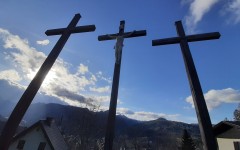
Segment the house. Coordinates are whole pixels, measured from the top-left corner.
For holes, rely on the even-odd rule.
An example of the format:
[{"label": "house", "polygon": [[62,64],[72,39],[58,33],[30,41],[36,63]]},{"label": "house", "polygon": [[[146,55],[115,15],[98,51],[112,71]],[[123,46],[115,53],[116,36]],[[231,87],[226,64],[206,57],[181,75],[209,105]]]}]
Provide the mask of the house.
[{"label": "house", "polygon": [[54,119],[49,117],[45,120],[41,120],[34,124],[30,127],[15,136],[9,148],[9,150],[68,150],[68,147],[63,138],[58,128],[55,123]]},{"label": "house", "polygon": [[218,142],[219,150],[240,150],[240,121],[222,121],[213,127],[213,130]]}]

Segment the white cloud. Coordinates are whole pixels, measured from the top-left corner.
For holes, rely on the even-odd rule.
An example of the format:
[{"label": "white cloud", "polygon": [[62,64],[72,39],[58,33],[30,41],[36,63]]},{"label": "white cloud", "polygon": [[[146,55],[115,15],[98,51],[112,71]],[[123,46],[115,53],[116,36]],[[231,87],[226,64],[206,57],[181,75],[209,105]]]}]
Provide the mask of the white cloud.
[{"label": "white cloud", "polygon": [[15,64],[18,64],[18,66],[24,73],[35,72],[42,63],[46,57],[44,53],[40,52],[39,52],[34,48],[29,46],[29,44],[27,40],[25,39],[21,39],[19,36],[9,33],[9,31],[5,30],[0,28],[0,38],[3,40],[4,44],[4,48],[9,49],[13,49],[18,51],[10,51],[10,57],[13,57],[13,60]]},{"label": "white cloud", "polygon": [[88,71],[88,66],[86,66],[82,64],[80,64],[80,66],[78,68],[78,73],[81,74],[86,74],[89,70]]},{"label": "white cloud", "polygon": [[99,104],[100,103],[109,103],[110,99],[110,96],[91,96],[91,98],[97,100]]},{"label": "white cloud", "polygon": [[[240,101],[240,91],[230,88],[226,88],[228,89],[216,90],[210,90],[206,93],[204,95],[208,109],[211,110],[219,106],[224,103],[239,103]],[[186,102],[190,103],[192,106],[193,108],[194,106],[194,105],[193,101],[192,96],[190,96],[186,98]]]},{"label": "white cloud", "polygon": [[232,1],[228,4],[228,5],[226,9],[226,12],[229,12],[231,14],[229,22],[234,22],[232,23],[236,24],[240,22],[240,0],[234,0]]},{"label": "white cloud", "polygon": [[159,118],[165,118],[169,120],[173,120],[178,121],[178,117],[181,115],[177,114],[170,115],[162,113],[146,112],[142,111],[136,112],[132,111],[127,108],[117,108],[117,114],[125,115],[126,116],[133,119],[144,121],[155,120]]},{"label": "white cloud", "polygon": [[0,79],[2,79],[15,82],[21,81],[22,79],[19,75],[17,71],[10,69],[12,70],[8,70],[0,71]]},{"label": "white cloud", "polygon": [[91,90],[89,91],[92,91],[100,93],[110,92],[110,86],[106,86],[104,87],[100,87],[98,88],[92,87],[88,88]]},{"label": "white cloud", "polygon": [[194,0],[181,0],[181,5],[185,5],[190,3]]},{"label": "white cloud", "polygon": [[[208,13],[211,9],[215,5],[221,1],[221,0],[181,0],[181,4],[185,6],[188,2],[190,5],[189,12],[188,14],[185,18],[185,22],[187,27],[187,31],[191,33],[196,32],[196,27],[199,22],[203,19],[204,15]],[[221,11],[220,12],[224,14],[230,14],[227,17],[226,21],[230,24],[235,24],[240,23],[240,0],[231,0],[229,1],[222,1],[224,3],[221,8],[220,6]]]},{"label": "white cloud", "polygon": [[42,45],[44,46],[49,44],[50,42],[47,38],[46,40],[38,41],[36,41],[37,44]]},{"label": "white cloud", "polygon": [[97,80],[96,76],[92,74],[90,79],[95,82],[97,81]]},{"label": "white cloud", "polygon": [[96,72],[96,76],[100,79],[109,83],[110,85],[112,82],[111,78],[108,78],[104,77],[102,72],[100,70],[97,74]]},{"label": "white cloud", "polygon": [[[90,86],[95,86],[98,79],[94,74],[90,72],[87,65],[80,64],[78,71],[74,73],[70,72],[69,68],[69,64],[64,61],[60,58],[58,58],[48,74],[45,79],[41,87],[40,91],[50,96],[56,97],[70,105],[82,106],[91,103],[87,103],[91,100],[83,96],[85,100],[79,98],[83,95],[79,94],[86,90]],[[12,58],[7,60],[12,62],[16,68],[13,67],[11,70],[5,71],[0,72],[1,79],[6,79],[12,82],[19,82],[22,78],[26,83],[31,81],[37,72],[47,56],[43,53],[30,46],[28,40],[20,38],[18,35],[13,35],[8,31],[4,29],[0,28],[0,40],[2,40],[4,44],[4,48],[7,49],[5,56]],[[65,95],[64,95],[59,91],[65,91]],[[102,90],[107,90],[105,89],[99,89]],[[105,81],[100,78],[100,80]],[[87,99],[88,101],[84,101]]]},{"label": "white cloud", "polygon": [[[187,29],[190,33],[195,32],[196,26],[198,22],[200,22],[205,14],[210,11],[210,10],[216,3],[220,1],[221,0],[193,0],[190,5],[190,8],[189,13],[185,18],[185,22],[187,26]],[[185,0],[183,1],[187,2]]]},{"label": "white cloud", "polygon": [[[5,115],[8,116],[13,109],[16,104],[21,97],[22,94],[26,88],[27,87],[24,87],[19,84],[15,83],[2,79],[0,79],[0,89],[1,87],[0,94],[0,102],[3,102],[7,105],[4,105],[4,109],[2,106],[1,109],[3,109],[7,112],[9,112],[9,113]],[[43,93],[37,93],[37,94],[34,99],[33,103],[41,102],[42,103],[56,103],[65,105],[68,104],[64,102],[59,100],[58,98],[52,96],[41,94]],[[12,92],[9,92],[10,91]]]}]

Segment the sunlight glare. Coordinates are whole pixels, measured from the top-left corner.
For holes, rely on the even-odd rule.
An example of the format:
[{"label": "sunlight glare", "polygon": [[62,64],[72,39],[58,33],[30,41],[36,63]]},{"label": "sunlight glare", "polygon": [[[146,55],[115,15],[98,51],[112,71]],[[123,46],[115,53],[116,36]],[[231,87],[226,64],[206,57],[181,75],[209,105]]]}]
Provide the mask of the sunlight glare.
[{"label": "sunlight glare", "polygon": [[[49,72],[46,76],[42,84],[43,89],[45,87],[46,87],[57,78],[56,72],[53,70],[49,71]],[[38,71],[33,72],[32,70],[28,75],[27,73],[27,77],[31,80],[34,78],[37,72]]]}]

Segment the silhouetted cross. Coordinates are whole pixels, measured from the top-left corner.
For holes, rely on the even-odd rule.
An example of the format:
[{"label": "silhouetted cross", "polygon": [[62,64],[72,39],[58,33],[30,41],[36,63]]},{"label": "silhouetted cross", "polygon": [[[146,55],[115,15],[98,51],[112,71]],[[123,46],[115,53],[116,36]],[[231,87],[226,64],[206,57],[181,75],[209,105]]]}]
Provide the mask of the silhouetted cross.
[{"label": "silhouetted cross", "polygon": [[106,132],[105,139],[104,150],[112,150],[114,135],[115,124],[116,112],[117,101],[118,93],[119,82],[120,72],[121,60],[122,52],[123,42],[125,38],[129,38],[141,36],[145,36],[146,34],[146,30],[135,31],[131,32],[124,32],[125,21],[120,21],[119,33],[115,34],[110,34],[99,36],[98,39],[99,41],[110,40],[116,39],[117,40],[114,49],[115,47],[115,54],[116,58],[114,70],[113,81],[111,94],[111,98],[110,102],[108,118]]},{"label": "silhouetted cross", "polygon": [[182,53],[190,86],[193,99],[198,119],[201,135],[204,149],[207,150],[217,150],[218,148],[217,144],[216,139],[213,133],[212,126],[208,111],[199,80],[195,66],[193,60],[188,44],[188,42],[202,41],[205,40],[219,39],[220,38],[220,34],[221,33],[217,32],[202,34],[192,35],[186,36],[182,25],[181,21],[176,21],[178,22],[175,22],[176,27],[179,37],[168,38],[164,39],[157,40],[153,40],[152,43],[153,46],[171,44],[180,43]]},{"label": "silhouetted cross", "polygon": [[48,30],[44,33],[47,35],[61,35],[60,39],[58,41],[44,62],[39,70],[36,75],[31,82],[24,93],[11,114],[2,132],[0,139],[0,150],[7,150],[10,144],[11,140],[15,133],[18,126],[36,94],[40,87],[45,77],[53,65],[65,44],[72,33],[77,33],[94,31],[95,29],[95,25],[82,26],[76,27],[76,25],[81,17],[80,14],[76,14],[70,23],[67,27],[68,28],[62,28],[58,29]]}]

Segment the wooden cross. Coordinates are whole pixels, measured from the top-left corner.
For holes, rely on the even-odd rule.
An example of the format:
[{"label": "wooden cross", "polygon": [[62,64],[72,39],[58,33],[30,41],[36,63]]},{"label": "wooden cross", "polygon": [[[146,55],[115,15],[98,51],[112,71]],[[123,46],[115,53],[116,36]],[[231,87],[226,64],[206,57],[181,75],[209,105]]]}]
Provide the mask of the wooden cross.
[{"label": "wooden cross", "polygon": [[95,25],[80,26],[76,27],[77,24],[81,17],[81,15],[80,14],[76,14],[68,26],[65,28],[56,29],[48,30],[44,33],[47,35],[61,35],[60,39],[58,41],[44,62],[34,78],[33,79],[20,99],[10,116],[2,132],[0,139],[0,149],[3,150],[7,150],[16,131],[16,130],[24,115],[30,105],[41,85],[45,77],[53,65],[68,39],[72,33],[77,33],[94,31],[95,29]]},{"label": "wooden cross", "polygon": [[189,47],[188,42],[202,41],[205,40],[219,39],[220,38],[220,34],[221,33],[217,32],[202,34],[192,35],[186,36],[182,25],[181,21],[176,21],[178,22],[175,22],[176,27],[179,37],[167,38],[168,39],[153,40],[152,43],[153,46],[171,44],[180,43],[182,53],[190,86],[193,99],[199,124],[201,136],[203,144],[204,149],[207,150],[215,150],[219,149],[217,144],[216,139],[213,133],[212,126],[208,111],[199,80],[195,66],[193,60]]},{"label": "wooden cross", "polygon": [[114,70],[113,81],[111,95],[109,110],[108,117],[106,132],[105,139],[104,150],[112,150],[113,145],[114,133],[115,126],[116,110],[118,94],[119,81],[120,73],[121,62],[122,52],[123,42],[125,38],[129,38],[141,36],[145,36],[146,34],[146,30],[135,31],[131,32],[124,32],[125,21],[120,21],[119,33],[115,34],[111,34],[103,35],[99,36],[98,39],[100,41],[108,40],[112,40],[116,39],[117,40],[114,49],[115,47],[115,56],[116,58]]}]

